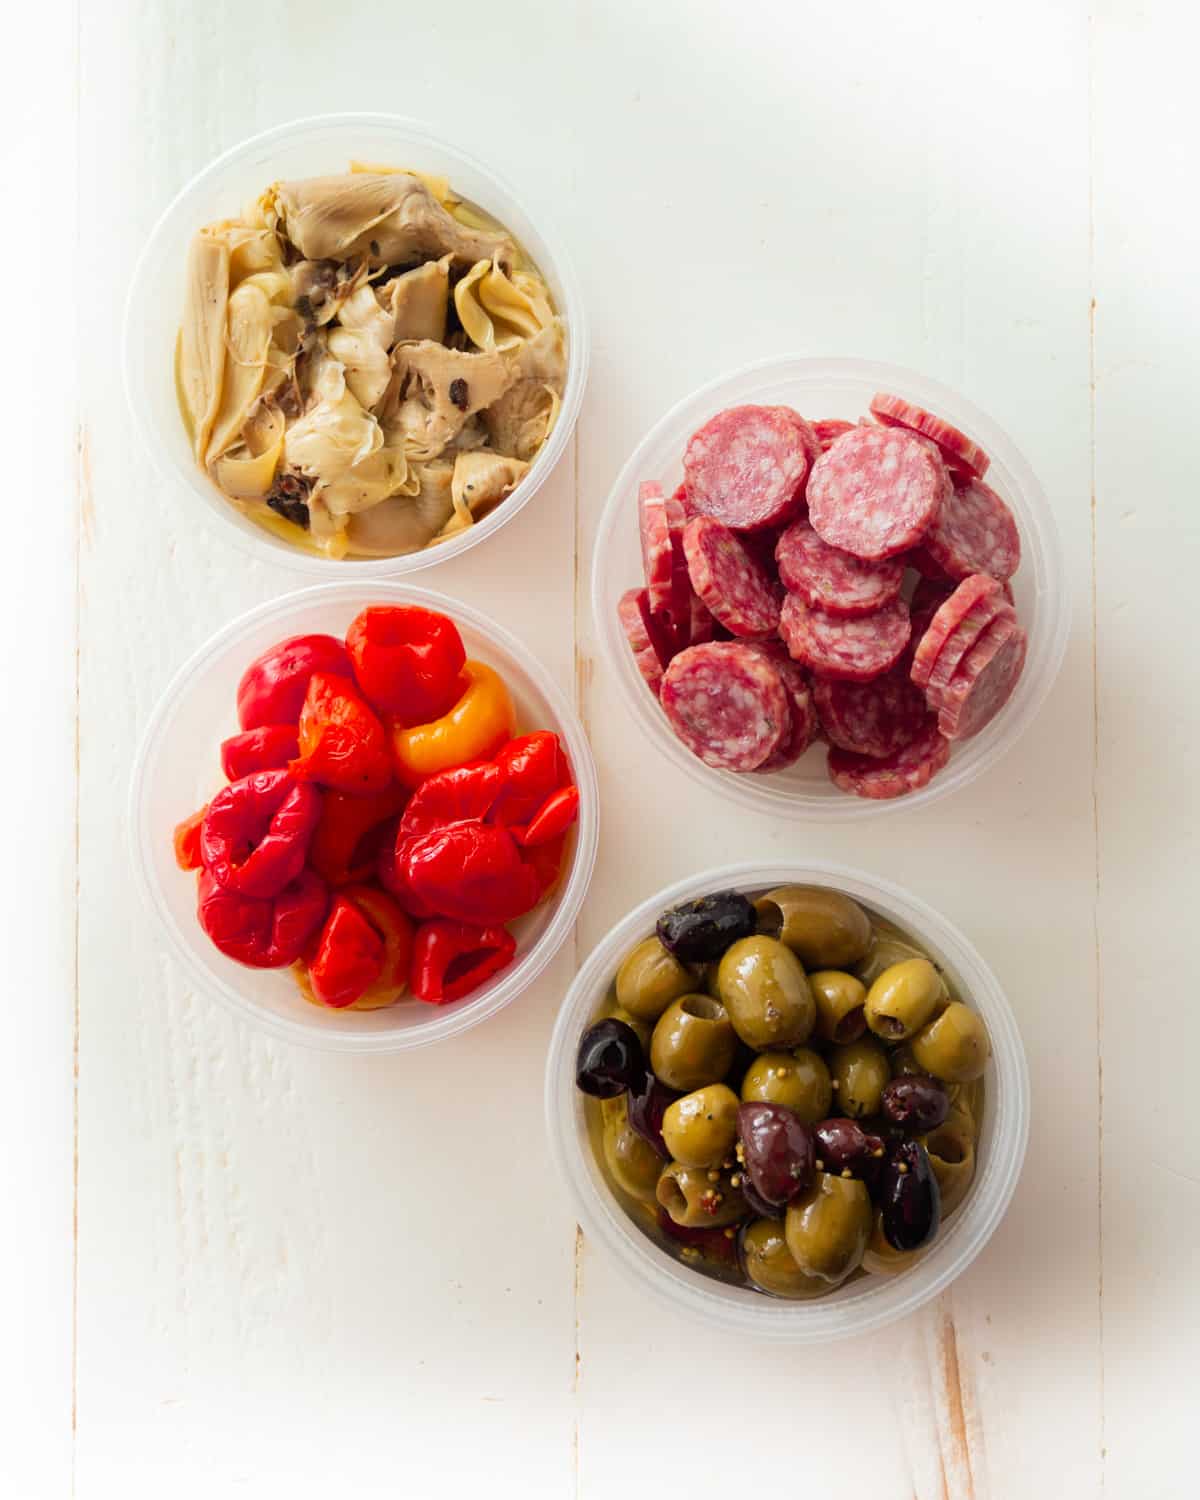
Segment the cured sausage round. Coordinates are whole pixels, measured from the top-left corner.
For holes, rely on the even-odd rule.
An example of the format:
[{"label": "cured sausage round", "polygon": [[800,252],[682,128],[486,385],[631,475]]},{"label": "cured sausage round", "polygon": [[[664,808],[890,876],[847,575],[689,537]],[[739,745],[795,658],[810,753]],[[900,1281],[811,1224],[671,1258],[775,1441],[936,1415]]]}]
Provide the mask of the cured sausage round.
[{"label": "cured sausage round", "polygon": [[772,633],[778,628],[780,612],[768,575],[732,530],[707,516],[696,516],[687,522],[683,535],[683,545],[691,587],[715,620],[736,637],[759,636]]},{"label": "cured sausage round", "polygon": [[823,540],[862,559],[877,561],[905,552],[922,540],[951,487],[948,471],[922,439],[899,428],[857,427],[837,439],[815,464],[807,488],[810,523]]},{"label": "cured sausage round", "polygon": [[806,675],[801,667],[791,660],[782,644],[776,641],[752,643],[752,647],[772,662],[779,673],[787,695],[791,716],[790,732],[777,750],[755,769],[755,774],[768,774],[785,769],[796,763],[814,741],[819,727],[816,708]]},{"label": "cured sausage round", "polygon": [[967,655],[947,688],[939,694],[939,731],[949,740],[965,740],[980,732],[1000,711],[1011,697],[1025,664],[1028,642],[1026,633],[1021,627],[1007,620],[996,620]]},{"label": "cured sausage round", "polygon": [[986,573],[1002,581],[1010,578],[1018,570],[1021,554],[1018,528],[1009,507],[995,491],[977,479],[970,479],[962,486],[952,489],[923,539],[923,545],[929,556],[948,576],[961,579],[975,573]]},{"label": "cured sausage round", "polygon": [[672,602],[673,558],[670,532],[662,488],[657,482],[647,481],[639,486],[638,506],[639,526],[644,578],[649,595],[650,606],[654,611],[668,613]]},{"label": "cured sausage round", "polygon": [[811,424],[820,446],[821,451],[828,449],[836,439],[852,429],[855,424],[843,419],[820,419]]},{"label": "cured sausage round", "polygon": [[774,663],[750,645],[738,642],[714,642],[686,649],[673,659],[664,676],[659,699],[677,736],[705,765],[738,773],[755,770],[780,748],[791,729],[791,714],[782,678]]},{"label": "cured sausage round", "polygon": [[970,576],[959,584],[934,613],[915,650],[911,670],[912,681],[921,687],[927,686],[934,664],[942,648],[955,630],[982,599],[1003,596],[1002,585],[990,576],[979,574]]},{"label": "cured sausage round", "polygon": [[983,449],[950,423],[919,406],[896,395],[880,392],[875,395],[870,404],[870,412],[883,424],[907,428],[932,440],[954,466],[962,468],[980,479],[990,466],[990,458]]},{"label": "cured sausage round", "polygon": [[782,533],[774,550],[780,578],[788,590],[799,595],[809,606],[847,617],[869,614],[883,608],[899,595],[903,583],[904,563],[897,559],[872,564],[825,542],[806,520],[797,520]]},{"label": "cured sausage round", "polygon": [[830,744],[848,752],[875,758],[883,758],[894,754],[917,737],[932,719],[923,694],[910,680],[901,663],[883,675],[867,683],[814,680],[812,694],[821,725]]},{"label": "cured sausage round", "polygon": [[829,751],[828,768],[831,780],[842,790],[868,799],[892,799],[923,788],[948,761],[950,748],[948,740],[940,733],[936,722],[931,721],[913,740],[890,756],[880,759],[854,754],[835,747]]},{"label": "cured sausage round", "polygon": [[657,696],[662,677],[662,666],[651,644],[643,618],[638,596],[645,590],[629,589],[621,597],[618,607],[618,616],[633,655],[636,666],[649,687]]},{"label": "cured sausage round", "polygon": [[848,619],[812,609],[794,594],[788,594],[781,613],[780,633],[791,656],[820,676],[837,680],[865,682],[889,670],[901,657],[909,640],[910,626],[908,606],[898,598],[884,609],[867,616]]},{"label": "cured sausage round", "polygon": [[994,621],[1001,619],[1016,622],[1016,612],[1000,591],[982,599],[972,608],[948,638],[937,655],[925,686],[926,697],[932,707],[938,708],[940,693],[949,685],[955,673],[970,651]]},{"label": "cured sausage round", "polygon": [[684,455],[685,484],[690,508],[736,530],[752,530],[788,522],[800,509],[811,462],[810,442],[819,448],[815,435],[799,426],[804,421],[788,408],[747,405],[727,409],[717,414],[690,437]]}]

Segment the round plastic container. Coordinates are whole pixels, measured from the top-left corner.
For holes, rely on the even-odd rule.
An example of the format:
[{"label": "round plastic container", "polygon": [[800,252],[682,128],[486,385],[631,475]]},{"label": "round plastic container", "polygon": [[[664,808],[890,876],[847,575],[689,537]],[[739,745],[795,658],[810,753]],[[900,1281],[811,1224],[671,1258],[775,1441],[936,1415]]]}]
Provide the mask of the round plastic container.
[{"label": "round plastic container", "polygon": [[[131,780],[129,822],[134,863],[142,895],[193,981],[235,1011],[285,1040],[343,1052],[393,1052],[424,1045],[459,1034],[508,1005],[543,971],[567,936],[581,907],[592,874],[598,838],[598,791],[594,763],[580,722],[546,671],[522,644],[487,616],[435,592],[378,581],[313,587],[251,610],[216,634],[177,672],[149,720]],[[222,956],[202,931],[195,914],[195,877],[176,868],[171,835],[176,823],[209,800],[221,784],[219,742],[238,729],[234,697],[239,679],[255,656],[284,638],[313,631],[342,636],[360,609],[370,603],[418,604],[451,615],[460,629],[469,657],[494,665],[509,685],[521,729],[554,729],[565,747],[580,794],[580,810],[560,882],[552,899],[510,926],[518,941],[512,965],[464,1000],[441,1007],[410,1000],[374,1012],[326,1009],[303,1000],[289,970],[253,970]]]},{"label": "round plastic container", "polygon": [[[624,1272],[676,1307],[743,1335],[814,1344],[874,1331],[927,1303],[967,1268],[995,1230],[1011,1200],[1024,1158],[1029,1130],[1030,1086],[1025,1058],[1015,1018],[998,982],[966,938],[931,908],[894,885],[861,872],[821,861],[804,864],[730,865],[693,876],[656,893],[617,924],[589,955],[564,1001],[551,1042],[546,1074],[545,1107],[552,1154],[586,1232],[616,1257]],[[640,938],[652,932],[657,915],[672,904],[719,889],[739,888],[749,893],[791,882],[825,885],[840,890],[909,933],[929,952],[988,1024],[993,1052],[985,1077],[986,1116],[977,1145],[977,1174],[964,1203],[946,1219],[936,1240],[913,1268],[895,1277],[861,1276],[817,1301],[791,1302],[719,1281],[686,1267],[641,1231],[613,1194],[589,1144],[582,1096],[574,1086],[574,1060],[580,1036],[603,1003],[621,957]]]},{"label": "round plastic container", "polygon": [[[1065,650],[1069,621],[1069,602],[1060,540],[1051,509],[1032,470],[1007,435],[983,413],[947,387],[901,367],[849,359],[811,359],[787,356],[759,363],[709,383],[671,409],[641,441],[622,470],[608,498],[597,535],[592,577],[592,599],[599,637],[628,707],[645,733],[682,770],[716,794],[773,815],[840,820],[869,817],[897,809],[915,809],[964,786],[1000,758],[1033,719],[1055,680]],[[682,457],[687,438],[716,412],[740,404],[788,404],[810,418],[858,419],[879,389],[897,393],[946,418],[983,444],[992,459],[986,478],[1012,508],[1020,529],[1024,557],[1012,584],[1020,619],[1029,635],[1028,661],[1015,693],[998,717],[978,736],[952,748],[949,764],[922,790],[891,801],[871,801],[842,792],[828,779],[823,746],[810,750],[792,769],[770,775],[738,774],[710,769],[680,743],[636,666],[618,620],[617,605],[623,592],[642,583],[636,500],[638,481],[656,478],[670,494],[683,478]]]},{"label": "round plastic container", "polygon": [[[346,113],[296,120],[253,137],[220,156],[182,189],[157,222],[134,272],[125,315],[124,362],[126,389],[134,423],[169,489],[186,503],[188,516],[214,517],[227,536],[260,559],[326,578],[399,576],[440,563],[480,543],[511,519],[537,492],[564,451],[577,420],[585,386],[589,351],[588,331],[581,294],[567,255],[540,208],[529,214],[510,187],[491,170],[419,122],[388,114]],[[351,159],[403,166],[446,177],[457,192],[491,214],[515,235],[539,267],[566,322],[568,370],[561,412],[546,444],[515,491],[477,524],[444,542],[412,554],[390,558],[337,560],[302,552],[246,518],[225,498],[195,462],[177,402],[174,365],[176,339],[183,310],[187,251],[194,232],[206,223],[235,214],[275,180],[345,172]]]}]

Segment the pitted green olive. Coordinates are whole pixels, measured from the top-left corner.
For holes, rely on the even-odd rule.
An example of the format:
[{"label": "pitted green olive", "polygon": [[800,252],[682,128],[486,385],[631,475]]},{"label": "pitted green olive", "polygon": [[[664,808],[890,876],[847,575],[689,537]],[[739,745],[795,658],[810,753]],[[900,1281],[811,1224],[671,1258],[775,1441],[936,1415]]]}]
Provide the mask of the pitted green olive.
[{"label": "pitted green olive", "polygon": [[726,1084],[713,1084],[688,1094],[670,1104],[664,1114],[661,1134],[673,1159],[687,1167],[716,1167],[732,1156],[737,1130],[738,1097]]},{"label": "pitted green olive", "polygon": [[822,1040],[833,1043],[847,1043],[855,1040],[863,1034],[867,1024],[864,1008],[868,994],[862,982],[845,971],[826,969],[812,972],[808,977],[816,1005],[816,1033]]},{"label": "pitted green olive", "polygon": [[886,969],[872,984],[866,996],[865,1014],[868,1027],[886,1042],[896,1043],[910,1038],[950,1001],[945,982],[928,958],[914,958],[905,960]]},{"label": "pitted green olive", "polygon": [[616,998],[619,1006],[638,1020],[654,1023],[672,1001],[694,989],[696,983],[692,974],[663,947],[655,935],[638,943],[626,956],[619,967],[616,978]]},{"label": "pitted green olive", "polygon": [[788,1206],[785,1221],[785,1236],[787,1247],[801,1272],[831,1285],[837,1285],[853,1272],[861,1262],[871,1232],[872,1212],[867,1188],[861,1180],[819,1172],[810,1187]]},{"label": "pitted green olive", "polygon": [[854,966],[854,972],[868,989],[884,971],[898,963],[914,958],[928,957],[919,948],[889,932],[876,930],[866,955]]},{"label": "pitted green olive", "polygon": [[855,1042],[832,1049],[829,1055],[829,1064],[833,1085],[835,1112],[853,1119],[860,1119],[878,1114],[884,1088],[890,1080],[890,1069],[886,1053],[873,1037],[864,1037]]},{"label": "pitted green olive", "polygon": [[972,1182],[975,1171],[974,1129],[970,1117],[954,1109],[941,1125],[921,1138],[927,1152],[932,1170],[940,1188],[942,1216],[951,1213],[961,1204]]},{"label": "pitted green olive", "polygon": [[687,994],[673,1001],[658,1019],[651,1038],[650,1057],[652,1071],[663,1084],[681,1092],[688,1092],[723,1079],[733,1061],[737,1039],[729,1017],[720,1002],[707,994]]},{"label": "pitted green olive", "polygon": [[804,1274],[796,1263],[787,1247],[783,1225],[770,1219],[758,1219],[747,1225],[742,1234],[741,1246],[742,1262],[748,1279],[759,1288],[776,1296],[797,1299],[804,1299],[822,1295],[830,1289],[827,1281]]},{"label": "pitted green olive", "polygon": [[911,1039],[912,1055],[923,1070],[947,1083],[968,1082],[982,1076],[991,1050],[985,1026],[978,1014],[960,1002],[953,1002]]},{"label": "pitted green olive", "polygon": [[882,1228],[882,1213],[877,1211],[874,1216],[871,1234],[862,1262],[863,1269],[871,1274],[891,1276],[908,1269],[920,1258],[922,1251],[898,1251],[887,1241]]},{"label": "pitted green olive", "polygon": [[776,939],[760,935],[736,941],[721,958],[718,974],[718,993],[737,1035],[749,1046],[759,1050],[798,1046],[809,1038],[815,1019],[815,1004],[802,966],[792,950]]},{"label": "pitted green olive", "polygon": [[692,1228],[717,1228],[734,1223],[747,1216],[749,1211],[740,1189],[732,1184],[730,1171],[690,1167],[673,1161],[663,1169],[657,1181],[656,1194],[658,1202],[676,1225]]},{"label": "pitted green olive", "polygon": [[652,1023],[637,1017],[618,1006],[612,1011],[612,1018],[620,1021],[629,1026],[634,1032],[642,1046],[643,1052],[648,1052],[653,1027]]},{"label": "pitted green olive", "polygon": [[604,1110],[603,1141],[604,1157],[613,1179],[621,1189],[639,1202],[652,1203],[656,1202],[656,1185],[663,1166],[662,1159],[650,1144],[633,1130],[628,1121],[625,1095],[604,1103],[615,1107]]},{"label": "pitted green olive", "polygon": [[855,901],[839,892],[817,887],[793,885],[774,888],[755,902],[761,932],[779,939],[795,952],[806,969],[845,969],[859,962],[867,952],[871,941],[871,925],[866,913]]},{"label": "pitted green olive", "polygon": [[828,1115],[832,1098],[832,1086],[828,1066],[820,1055],[808,1048],[799,1048],[792,1052],[772,1051],[759,1054],[750,1065],[742,1079],[741,1096],[744,1101],[781,1104],[794,1111],[805,1124],[812,1124]]}]

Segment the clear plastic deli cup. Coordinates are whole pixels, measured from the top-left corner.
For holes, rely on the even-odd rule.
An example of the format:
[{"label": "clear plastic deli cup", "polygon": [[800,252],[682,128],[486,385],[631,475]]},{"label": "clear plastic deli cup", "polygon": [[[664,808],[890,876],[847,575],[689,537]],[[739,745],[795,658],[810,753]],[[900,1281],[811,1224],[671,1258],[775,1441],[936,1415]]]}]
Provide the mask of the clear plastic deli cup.
[{"label": "clear plastic deli cup", "polygon": [[[781,357],[718,378],[684,399],[659,420],[636,447],[611,489],[597,533],[592,574],[592,607],[603,650],[630,713],[659,750],[713,794],[777,816],[843,820],[918,808],[967,784],[1000,758],[1031,722],[1052,687],[1063,658],[1069,625],[1069,604],[1060,539],[1051,508],[1031,468],[1006,434],[987,416],[949,388],[901,367],[855,360]],[[640,674],[617,614],[622,593],[643,583],[636,495],[641,480],[658,480],[668,496],[683,479],[682,458],[689,436],[720,410],[745,404],[790,406],[809,419],[842,418],[854,422],[866,414],[872,397],[878,390],[895,393],[950,421],[982,445],[992,458],[985,480],[1010,506],[1021,532],[1022,560],[1012,584],[1018,616],[1029,637],[1027,662],[1014,694],[994,721],[975,737],[952,746],[949,763],[923,789],[889,800],[871,800],[844,793],[827,776],[824,745],[813,746],[792,768],[770,774],[737,774],[705,766],[675,735],[659,703]]]},{"label": "clear plastic deli cup", "polygon": [[[312,587],[251,610],[221,630],[180,669],[158,703],[145,732],[131,782],[129,823],[139,888],[171,948],[199,988],[284,1040],[345,1052],[390,1052],[425,1045],[460,1033],[510,1004],[545,968],[570,932],[589,885],[598,840],[598,792],[594,763],[580,723],[554,682],[525,646],[487,616],[435,592],[389,582],[359,582]],[[289,969],[247,969],[214,948],[196,920],[196,876],[177,869],[172,846],[173,826],[208,801],[221,784],[219,742],[237,730],[235,697],[239,678],[257,655],[283,639],[308,632],[343,635],[358,612],[367,604],[414,604],[444,613],[457,623],[469,657],[491,665],[503,676],[513,699],[520,731],[545,728],[559,735],[580,793],[579,817],[571,832],[559,882],[549,900],[509,926],[518,940],[512,965],[460,1001],[438,1007],[407,997],[390,1007],[367,1011],[330,1009],[304,1000]]]},{"label": "clear plastic deli cup", "polygon": [[[661,890],[637,906],[601,940],[586,959],[562,1005],[550,1045],[545,1082],[545,1111],[552,1155],[584,1231],[633,1279],[677,1307],[741,1335],[812,1344],[869,1333],[916,1310],[962,1274],[988,1241],[1007,1209],[1022,1167],[1029,1132],[1030,1088],[1025,1056],[1013,1012],[994,975],[967,939],[939,914],[911,894],[879,878],[834,864],[739,864],[708,870]],[[733,888],[753,895],[782,884],[826,886],[852,897],[871,913],[910,935],[944,972],[952,987],[980,1014],[989,1032],[992,1053],[984,1077],[984,1118],[975,1144],[977,1171],[966,1195],[913,1266],[890,1276],[862,1274],[816,1300],[790,1301],[715,1279],[691,1268],[642,1231],[616,1197],[589,1140],[584,1098],[575,1085],[575,1060],[580,1037],[606,1001],[620,960],[638,940],[652,933],[659,913],[681,901]]]},{"label": "clear plastic deli cup", "polygon": [[[528,210],[509,186],[489,168],[418,121],[386,114],[346,113],[295,120],[248,139],[217,158],[180,191],[156,224],[135,269],[125,315],[124,364],[126,389],[134,423],[172,494],[185,505],[185,520],[213,519],[229,538],[258,558],[324,579],[399,576],[445,561],[489,538],[534,497],[565,450],[579,414],[588,368],[589,337],[583,301],[567,253],[540,207]],[[566,323],[568,369],[561,408],[549,437],[514,491],[478,522],[445,541],[408,555],[336,560],[294,547],[238,512],[197,465],[179,408],[174,374],[176,342],[184,306],[185,274],[189,243],[200,226],[237,213],[275,180],[344,173],[352,159],[444,176],[452,187],[511,231],[536,262]]]}]

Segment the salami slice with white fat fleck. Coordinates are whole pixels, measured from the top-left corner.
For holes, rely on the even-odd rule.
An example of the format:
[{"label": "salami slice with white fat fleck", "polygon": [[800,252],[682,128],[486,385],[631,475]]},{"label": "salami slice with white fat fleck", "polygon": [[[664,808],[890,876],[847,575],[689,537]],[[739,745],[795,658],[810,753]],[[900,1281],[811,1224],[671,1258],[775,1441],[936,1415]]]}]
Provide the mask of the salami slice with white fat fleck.
[{"label": "salami slice with white fat fleck", "polygon": [[807,435],[799,424],[804,422],[790,408],[746,405],[720,411],[690,437],[683,457],[688,502],[692,509],[736,530],[750,531],[788,522],[801,508],[811,461],[811,445],[819,446],[809,427]]},{"label": "salami slice with white fat fleck", "polygon": [[813,684],[813,697],[822,727],[829,742],[842,750],[875,758],[884,758],[902,749],[926,729],[932,718],[923,694],[910,680],[901,663],[868,683],[840,682],[816,678]]},{"label": "salami slice with white fat fleck", "polygon": [[687,518],[683,505],[676,494],[663,499],[664,509],[671,546],[671,587],[669,604],[665,612],[675,637],[677,648],[681,649],[691,643],[692,605],[693,592],[689,576],[684,541],[684,534]]},{"label": "salami slice with white fat fleck", "polygon": [[648,640],[651,649],[657,658],[661,667],[665,668],[669,662],[677,653],[679,649],[673,632],[663,616],[654,611],[650,606],[648,589],[636,590],[637,602],[644,632]]},{"label": "salami slice with white fat fleck", "polygon": [[657,612],[669,614],[672,601],[673,563],[671,538],[662,488],[657,482],[647,481],[639,485],[638,508],[640,537],[644,577],[651,609]]},{"label": "salami slice with white fat fleck", "polygon": [[849,617],[873,613],[885,607],[900,594],[904,575],[904,562],[896,558],[872,564],[825,542],[806,520],[797,520],[782,533],[774,550],[780,578],[788,590],[799,595],[809,606]]},{"label": "salami slice with white fat fleck", "polygon": [[741,637],[761,636],[775,631],[779,623],[779,606],[766,573],[732,530],[709,517],[701,515],[688,520],[683,533],[683,545],[691,587],[714,618],[732,634]]},{"label": "salami slice with white fat fleck", "polygon": [[948,576],[961,579],[975,573],[984,573],[1006,581],[1017,571],[1020,561],[1020,537],[1015,520],[1008,506],[996,492],[977,478],[951,490],[922,541],[929,556]]},{"label": "salami slice with white fat fleck", "polygon": [[947,639],[934,660],[925,688],[926,697],[932,707],[939,707],[939,694],[948,686],[959,666],[994,621],[1001,619],[1016,622],[1016,612],[1001,591],[985,596],[971,609]]},{"label": "salami slice with white fat fleck", "polygon": [[908,606],[899,598],[883,609],[867,616],[845,618],[810,608],[796,595],[788,594],[781,613],[780,634],[791,656],[819,676],[835,680],[866,682],[889,670],[901,657],[909,640],[910,626]]},{"label": "salami slice with white fat fleck", "polygon": [[708,642],[714,638],[716,622],[712,614],[696,594],[692,592],[690,602],[690,620],[689,645],[696,645]]},{"label": "salami slice with white fat fleck", "polygon": [[953,466],[964,469],[980,479],[991,464],[986,452],[952,424],[903,398],[892,394],[880,392],[875,395],[870,404],[870,412],[885,425],[903,427],[919,433],[935,442]]},{"label": "salami slice with white fat fleck", "polygon": [[1026,632],[1012,621],[1000,618],[992,623],[964,659],[948,686],[939,695],[938,729],[949,740],[959,741],[973,737],[994,719],[1012,695],[1025,664],[1028,642]]},{"label": "salami slice with white fat fleck", "polygon": [[816,738],[819,725],[814,699],[806,673],[797,663],[791,660],[781,643],[776,640],[752,643],[752,648],[762,654],[774,664],[781,677],[788,699],[791,716],[791,730],[777,750],[755,769],[755,774],[768,774],[786,769],[797,762]]},{"label": "salami slice with white fat fleck", "polygon": [[643,595],[645,590],[629,589],[621,597],[618,607],[619,618],[639,671],[657,697],[663,670],[657,654],[652,647],[643,616],[639,595]]},{"label": "salami slice with white fat fleck", "polygon": [[990,576],[980,574],[970,576],[959,584],[933,615],[913,655],[911,674],[913,682],[923,688],[927,686],[932,669],[941,650],[956,628],[981,601],[988,598],[1003,597],[1002,585]]},{"label": "salami slice with white fat fleck", "polygon": [[814,465],[807,487],[809,521],[820,537],[830,545],[872,562],[895,556],[917,545],[933,522],[951,486],[948,471],[922,439],[897,427],[856,427],[836,440]]},{"label": "salami slice with white fat fleck", "polygon": [[705,765],[740,773],[755,770],[780,748],[792,725],[786,689],[774,663],[748,643],[714,642],[686,649],[673,659],[664,676],[659,700],[677,736]]},{"label": "salami slice with white fat fleck", "polygon": [[820,446],[821,451],[827,450],[837,438],[852,430],[855,424],[843,419],[820,419],[811,424]]},{"label": "salami slice with white fat fleck", "polygon": [[881,759],[859,755],[834,747],[829,751],[828,768],[831,780],[842,790],[861,797],[878,800],[895,798],[923,788],[948,761],[950,749],[949,741],[940,733],[936,722],[931,720],[913,740],[892,755]]}]

